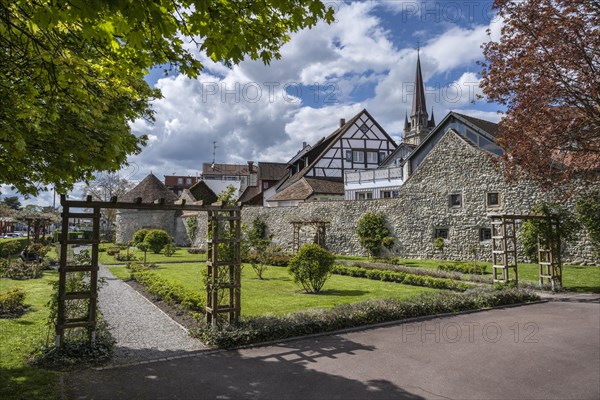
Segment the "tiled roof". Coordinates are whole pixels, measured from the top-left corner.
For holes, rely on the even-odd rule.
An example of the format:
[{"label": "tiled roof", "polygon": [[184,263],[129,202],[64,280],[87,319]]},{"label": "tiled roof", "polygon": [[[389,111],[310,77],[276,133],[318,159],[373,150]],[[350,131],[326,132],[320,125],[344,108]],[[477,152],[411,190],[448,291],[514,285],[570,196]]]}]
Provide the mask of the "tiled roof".
[{"label": "tiled roof", "polygon": [[289,186],[272,197],[268,201],[306,200],[313,194],[344,195],[344,183],[340,180],[319,179],[302,177]]},{"label": "tiled roof", "polygon": [[130,191],[121,197],[119,200],[125,202],[134,202],[136,198],[141,197],[143,203],[152,203],[160,198],[164,198],[166,204],[172,204],[179,198],[170,190],[156,177],[152,174],[150,174],[145,178],[135,187]]},{"label": "tiled roof", "polygon": [[312,187],[308,184],[304,178],[303,178],[296,181],[269,199],[267,201],[277,201],[300,200],[304,200],[311,196],[313,192]]},{"label": "tiled roof", "polygon": [[476,118],[455,112],[455,114],[463,118],[472,124],[478,127],[495,138],[498,134],[498,124],[488,121]]},{"label": "tiled roof", "polygon": [[308,178],[304,178],[311,187],[314,194],[320,194],[343,195],[344,193],[344,185],[343,180],[337,180]]},{"label": "tiled roof", "polygon": [[287,168],[288,164],[284,163],[260,162],[258,164],[258,180],[280,180],[286,173]]},{"label": "tiled roof", "polygon": [[[258,202],[257,196],[262,194],[259,187],[257,186],[248,186],[244,191],[240,197],[239,196],[238,202],[240,202],[244,205],[257,205],[256,202]],[[260,205],[262,205],[262,196],[258,196],[260,197]]]},{"label": "tiled roof", "polygon": [[[215,175],[245,176],[249,175],[249,170],[247,164],[225,164],[217,163],[213,164],[209,163],[203,163],[202,174],[206,176]],[[252,166],[253,172],[256,172],[256,166],[254,165]]]},{"label": "tiled roof", "polygon": [[190,194],[194,197],[196,201],[202,201],[206,204],[211,204],[217,201],[217,196],[211,188],[202,180],[200,180],[192,186],[189,189]]}]

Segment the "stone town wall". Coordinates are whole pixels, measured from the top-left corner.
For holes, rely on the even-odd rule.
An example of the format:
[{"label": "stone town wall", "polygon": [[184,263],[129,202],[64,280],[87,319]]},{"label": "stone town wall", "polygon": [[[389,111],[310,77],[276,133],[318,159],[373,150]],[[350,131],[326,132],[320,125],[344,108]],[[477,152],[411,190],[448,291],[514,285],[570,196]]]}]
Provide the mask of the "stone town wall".
[{"label": "stone town wall", "polygon": [[[355,233],[356,221],[367,211],[382,212],[396,241],[393,251],[394,255],[404,258],[432,258],[438,256],[433,246],[434,229],[439,228],[449,229],[449,237],[445,242],[444,257],[457,260],[491,259],[491,240],[480,241],[479,228],[491,228],[488,212],[522,213],[526,214],[536,202],[551,199],[552,195],[537,189],[534,185],[525,183],[506,183],[501,172],[495,168],[487,154],[471,146],[451,131],[437,145],[414,173],[401,188],[399,198],[364,201],[323,201],[303,203],[296,207],[267,208],[263,207],[244,207],[242,211],[242,221],[249,226],[254,218],[259,218],[266,222],[269,232],[273,234],[273,241],[289,252],[293,246],[293,231],[291,222],[301,220],[323,220],[331,222],[327,235],[327,247],[336,254],[353,255],[366,255]],[[600,258],[594,256],[592,246],[586,234],[582,230],[575,241],[564,244],[563,261],[575,263],[600,265]],[[201,214],[198,219],[195,245],[203,248],[206,229],[206,216]],[[500,208],[486,207],[486,192],[500,192]],[[458,208],[449,208],[449,194],[462,194],[462,206]],[[303,243],[312,241],[314,232],[307,228],[300,234]],[[568,207],[573,207],[574,199],[561,202]],[[473,248],[477,250],[477,256],[472,253]],[[585,185],[578,190],[586,190]]]},{"label": "stone town wall", "polygon": [[152,229],[160,229],[164,230],[171,236],[177,239],[178,242],[185,241],[186,235],[182,235],[179,228],[179,235],[176,234],[178,225],[182,225],[181,218],[176,218],[178,211],[161,211],[139,210],[118,210],[116,217],[116,243],[125,243],[131,240],[135,232],[143,228]]}]

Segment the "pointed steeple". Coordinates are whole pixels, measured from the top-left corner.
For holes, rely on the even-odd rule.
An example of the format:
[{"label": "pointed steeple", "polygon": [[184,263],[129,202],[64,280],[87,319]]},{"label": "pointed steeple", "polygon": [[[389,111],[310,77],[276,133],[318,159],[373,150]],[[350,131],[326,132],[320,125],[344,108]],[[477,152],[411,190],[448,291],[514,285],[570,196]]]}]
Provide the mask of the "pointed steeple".
[{"label": "pointed steeple", "polygon": [[428,127],[432,127],[431,128],[435,127],[435,121],[433,107],[432,108],[431,116],[429,122]]},{"label": "pointed steeple", "polygon": [[405,115],[405,119],[404,130],[406,132],[410,131],[410,123],[408,119],[408,115],[406,111]]},{"label": "pointed steeple", "polygon": [[411,118],[417,118],[418,120],[422,120],[420,117],[427,114],[426,109],[426,104],[424,90],[424,84],[421,70],[419,48],[418,53],[416,70],[415,83],[415,93],[414,91],[412,110]]},{"label": "pointed steeple", "polygon": [[425,90],[420,61],[420,49],[418,46],[417,51],[417,59],[415,79],[412,109],[409,124],[405,117],[404,141],[409,144],[418,145],[424,137],[428,134],[430,130],[435,124],[433,114],[431,120],[428,117],[425,95]]}]

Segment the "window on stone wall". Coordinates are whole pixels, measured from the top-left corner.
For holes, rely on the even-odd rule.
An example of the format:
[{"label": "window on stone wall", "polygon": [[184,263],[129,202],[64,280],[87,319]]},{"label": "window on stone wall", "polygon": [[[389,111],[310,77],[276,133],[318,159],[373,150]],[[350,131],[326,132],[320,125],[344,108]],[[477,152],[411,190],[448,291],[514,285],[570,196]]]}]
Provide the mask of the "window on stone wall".
[{"label": "window on stone wall", "polygon": [[461,194],[450,194],[449,197],[449,207],[453,208],[457,208],[462,206],[462,198]]},{"label": "window on stone wall", "polygon": [[184,184],[183,183],[183,178],[177,178],[177,183],[180,185]]},{"label": "window on stone wall", "polygon": [[186,178],[186,184],[189,185],[192,183],[192,179],[190,178]]},{"label": "window on stone wall", "polygon": [[391,198],[392,196],[391,197],[392,192],[390,191],[382,191],[381,194],[382,194],[382,198]]},{"label": "window on stone wall", "polygon": [[399,191],[395,190],[397,191],[393,191],[391,192],[392,198],[398,198],[399,196]]},{"label": "window on stone wall", "polygon": [[480,228],[479,233],[479,237],[480,241],[482,241],[491,240],[492,236],[492,232],[490,228]]},{"label": "window on stone wall", "polygon": [[448,228],[436,228],[434,231],[434,238],[440,238],[447,239],[449,234],[449,232]]},{"label": "window on stone wall", "polygon": [[486,196],[486,203],[487,207],[499,207],[500,205],[500,194],[497,192],[488,192]]}]

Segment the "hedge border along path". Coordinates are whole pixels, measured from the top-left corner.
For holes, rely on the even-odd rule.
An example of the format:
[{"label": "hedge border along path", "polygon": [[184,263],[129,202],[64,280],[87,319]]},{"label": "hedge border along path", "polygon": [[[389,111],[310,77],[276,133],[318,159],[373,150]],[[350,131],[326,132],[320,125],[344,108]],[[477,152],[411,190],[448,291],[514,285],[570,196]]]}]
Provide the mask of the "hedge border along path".
[{"label": "hedge border along path", "polygon": [[100,265],[99,277],[105,278],[106,282],[99,291],[99,305],[109,326],[116,343],[114,349],[112,364],[123,364],[182,355],[206,348],[200,341],[191,337],[186,329],[180,325],[147,299],[126,283],[115,277],[107,267]]}]

